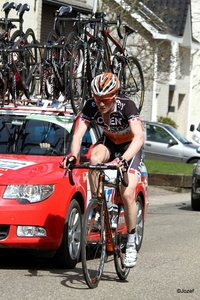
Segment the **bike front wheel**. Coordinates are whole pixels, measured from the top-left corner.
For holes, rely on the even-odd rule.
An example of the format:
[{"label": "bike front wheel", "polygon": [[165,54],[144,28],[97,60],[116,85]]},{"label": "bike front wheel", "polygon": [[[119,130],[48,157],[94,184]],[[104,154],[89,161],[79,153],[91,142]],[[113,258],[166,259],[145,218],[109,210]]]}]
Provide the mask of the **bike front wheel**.
[{"label": "bike front wheel", "polygon": [[[123,263],[125,250],[127,240],[125,235],[124,237],[122,233],[117,234],[117,229],[115,232],[115,244],[114,259],[115,269],[118,276],[120,280],[125,280],[127,277],[130,271],[130,268],[124,267]],[[121,207],[119,205],[119,211]]]},{"label": "bike front wheel", "polygon": [[[141,112],[143,106],[144,100],[144,90],[145,92],[144,79],[143,72],[141,66],[139,62],[136,58],[132,56],[128,56],[128,57],[123,58],[122,68],[120,74],[118,74],[120,82],[120,93],[127,95],[127,96],[133,100],[137,108],[139,113]],[[120,59],[121,58],[115,57],[115,61]]]},{"label": "bike front wheel", "polygon": [[96,288],[102,276],[105,259],[106,252],[105,231],[105,227],[103,215],[103,204],[104,203],[100,204],[98,199],[92,199],[88,206],[86,212],[84,216],[82,234],[81,248],[82,262],[82,267],[85,280],[89,288]]}]

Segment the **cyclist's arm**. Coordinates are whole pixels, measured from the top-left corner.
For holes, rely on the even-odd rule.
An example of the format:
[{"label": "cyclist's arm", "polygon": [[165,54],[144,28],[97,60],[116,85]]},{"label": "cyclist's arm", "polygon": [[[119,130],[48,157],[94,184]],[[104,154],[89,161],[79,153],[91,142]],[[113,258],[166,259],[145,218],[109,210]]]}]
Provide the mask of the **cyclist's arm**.
[{"label": "cyclist's arm", "polygon": [[138,151],[140,150],[143,145],[144,141],[144,133],[142,123],[140,120],[135,120],[137,121],[130,122],[129,124],[131,131],[132,132],[134,137],[132,141],[127,149],[122,156],[124,156],[122,157],[128,161],[135,156]]},{"label": "cyclist's arm", "polygon": [[71,147],[71,155],[76,157],[77,158],[80,151],[82,140],[83,137],[87,129],[87,124],[81,119],[79,119],[77,126],[75,129],[73,136]]}]

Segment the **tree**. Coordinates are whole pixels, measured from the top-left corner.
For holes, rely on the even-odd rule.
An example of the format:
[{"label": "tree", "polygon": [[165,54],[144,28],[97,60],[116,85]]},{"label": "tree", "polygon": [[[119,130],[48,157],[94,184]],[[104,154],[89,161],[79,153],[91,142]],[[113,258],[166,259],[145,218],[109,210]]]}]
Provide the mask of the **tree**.
[{"label": "tree", "polygon": [[[170,32],[169,19],[168,15],[175,17],[180,13],[175,8],[166,6],[168,5],[159,6],[157,0],[151,1],[145,0],[141,1],[137,0],[132,1],[130,0],[123,1],[123,0],[117,2],[114,0],[104,0],[102,3],[101,10],[107,12],[109,16],[109,19],[115,19],[117,14],[120,14],[122,22],[137,30],[139,34],[130,36],[128,42],[128,52],[132,55],[138,58],[142,66],[145,77],[146,88],[150,90],[154,79],[161,84],[169,80],[170,73],[172,70],[172,65],[175,66],[174,72],[176,72],[177,78],[181,78],[180,68],[181,68],[181,58],[184,57],[187,50],[182,47],[178,47],[176,53],[172,53],[171,47],[171,41],[167,40],[158,40],[153,37],[150,29],[158,30],[164,34]],[[136,16],[144,17],[146,24],[145,28],[142,23],[137,20]],[[154,72],[155,62],[155,58],[157,61],[157,67],[156,78]],[[156,53],[157,57],[154,57]],[[148,4],[148,7],[145,5]]]}]

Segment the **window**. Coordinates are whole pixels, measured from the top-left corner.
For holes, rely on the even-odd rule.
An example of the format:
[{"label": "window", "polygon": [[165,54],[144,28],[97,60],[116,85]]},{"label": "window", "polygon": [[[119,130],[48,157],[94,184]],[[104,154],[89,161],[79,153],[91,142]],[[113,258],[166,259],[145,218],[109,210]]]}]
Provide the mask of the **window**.
[{"label": "window", "polygon": [[0,153],[8,153],[38,155],[63,155],[67,152],[66,148],[69,143],[69,138],[70,134],[66,129],[60,126],[49,121],[39,120],[34,119],[27,120],[26,118],[14,117],[7,116],[0,119]]},{"label": "window", "polygon": [[158,126],[152,125],[147,125],[147,141],[152,141],[162,143],[166,143],[168,144],[170,139],[172,138],[170,134],[163,128]]}]

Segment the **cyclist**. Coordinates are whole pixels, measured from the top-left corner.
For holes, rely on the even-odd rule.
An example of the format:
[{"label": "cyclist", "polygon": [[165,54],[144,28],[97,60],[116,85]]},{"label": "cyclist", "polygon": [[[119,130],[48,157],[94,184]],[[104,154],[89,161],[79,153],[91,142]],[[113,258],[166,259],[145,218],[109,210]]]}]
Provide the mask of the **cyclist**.
[{"label": "cyclist", "polygon": [[[144,140],[144,135],[143,128],[135,103],[124,95],[119,95],[119,81],[116,75],[112,73],[102,73],[94,78],[91,83],[91,88],[93,97],[87,101],[80,115],[80,119],[74,133],[71,148],[71,156],[64,159],[63,164],[64,168],[69,161],[75,164],[80,150],[82,138],[84,135],[90,122],[93,121],[102,128],[103,132],[102,136],[96,143],[91,151],[90,158],[90,164],[94,165],[98,163],[103,163],[115,160],[118,166],[121,166],[125,172],[125,179],[128,183],[128,187],[121,185],[121,195],[124,205],[125,218],[128,232],[128,236],[124,261],[124,267],[134,267],[137,259],[137,254],[135,240],[136,233],[135,232],[137,213],[137,207],[134,197],[135,189],[140,178],[140,171],[142,163],[142,151]],[[91,192],[95,191],[96,184],[94,170],[90,177]]]}]

